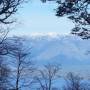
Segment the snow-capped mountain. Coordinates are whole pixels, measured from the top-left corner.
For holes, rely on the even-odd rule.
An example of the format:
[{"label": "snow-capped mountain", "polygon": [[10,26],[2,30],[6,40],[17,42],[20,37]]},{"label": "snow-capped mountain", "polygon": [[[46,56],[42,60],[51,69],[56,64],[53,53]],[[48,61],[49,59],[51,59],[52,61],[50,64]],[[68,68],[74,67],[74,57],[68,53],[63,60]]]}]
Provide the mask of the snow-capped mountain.
[{"label": "snow-capped mountain", "polygon": [[76,71],[80,73],[80,72],[88,74],[87,73],[89,72],[90,64],[90,54],[88,53],[90,50],[90,40],[83,40],[80,38],[75,36],[71,36],[65,35],[67,36],[62,35],[64,36],[49,34],[51,35],[40,35],[36,34],[38,35],[31,35],[28,37],[23,37],[25,43],[27,47],[31,47],[31,56],[30,56],[32,60],[34,60],[37,65],[40,65],[48,63],[56,63],[61,64],[62,68],[65,72],[72,71]]}]

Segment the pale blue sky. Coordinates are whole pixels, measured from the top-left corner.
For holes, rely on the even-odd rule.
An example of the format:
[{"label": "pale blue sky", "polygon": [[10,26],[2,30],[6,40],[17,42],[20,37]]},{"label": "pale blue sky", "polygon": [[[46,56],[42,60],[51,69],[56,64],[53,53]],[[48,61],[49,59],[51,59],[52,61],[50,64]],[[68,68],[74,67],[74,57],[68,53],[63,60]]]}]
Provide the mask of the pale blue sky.
[{"label": "pale blue sky", "polygon": [[56,4],[52,2],[48,2],[43,4],[43,3],[40,2],[40,0],[33,0],[28,3],[24,5],[23,4],[23,8],[20,8],[16,16],[17,20],[17,24],[15,26],[14,30],[10,32],[10,34],[17,35],[28,35],[32,33],[47,33],[52,32],[64,34],[65,33],[69,33],[70,31],[73,27],[74,26],[72,22],[66,18],[59,18],[55,16],[55,11],[54,9],[56,8]]}]

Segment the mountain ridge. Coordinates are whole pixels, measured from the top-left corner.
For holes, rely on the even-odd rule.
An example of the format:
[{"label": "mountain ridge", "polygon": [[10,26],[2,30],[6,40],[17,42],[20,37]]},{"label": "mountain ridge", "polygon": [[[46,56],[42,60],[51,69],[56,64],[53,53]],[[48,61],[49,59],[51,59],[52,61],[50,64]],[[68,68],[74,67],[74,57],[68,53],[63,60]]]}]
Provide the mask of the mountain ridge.
[{"label": "mountain ridge", "polygon": [[89,51],[90,51],[90,40],[88,39],[89,40],[84,40],[79,37],[70,35],[63,36],[61,35],[57,35],[57,37],[53,37],[53,39],[50,35],[46,36],[48,35],[42,35],[32,36],[32,35],[28,37],[26,36],[20,38],[24,40],[22,40],[26,46],[27,48],[28,46],[32,47],[31,50],[31,55],[30,57],[32,61],[33,59],[38,66],[45,64],[44,65],[47,63],[57,63],[62,65],[62,69],[66,72],[69,71],[67,72],[71,71],[82,72],[86,73],[89,72],[90,65],[90,61],[89,59],[90,55],[86,53]]}]

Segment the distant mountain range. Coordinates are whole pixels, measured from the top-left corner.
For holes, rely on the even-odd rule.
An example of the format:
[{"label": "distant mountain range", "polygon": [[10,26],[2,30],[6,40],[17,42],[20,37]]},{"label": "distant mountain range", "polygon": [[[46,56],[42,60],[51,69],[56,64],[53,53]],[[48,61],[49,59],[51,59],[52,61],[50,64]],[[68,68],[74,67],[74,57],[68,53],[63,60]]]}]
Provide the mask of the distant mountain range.
[{"label": "distant mountain range", "polygon": [[31,56],[30,56],[32,60],[35,60],[35,63],[40,66],[47,63],[56,63],[61,64],[62,70],[62,71],[67,72],[71,71],[73,72],[75,71],[79,73],[86,73],[84,74],[89,75],[90,71],[89,69],[90,67],[90,52],[89,54],[90,48],[90,40],[82,40],[81,38],[74,36],[65,35],[65,36],[58,35],[54,34],[56,35],[50,34],[45,35],[43,34],[44,35],[39,34],[41,35],[35,34],[37,35],[31,35],[28,37],[22,37],[23,42],[24,42],[27,47],[31,47]]}]

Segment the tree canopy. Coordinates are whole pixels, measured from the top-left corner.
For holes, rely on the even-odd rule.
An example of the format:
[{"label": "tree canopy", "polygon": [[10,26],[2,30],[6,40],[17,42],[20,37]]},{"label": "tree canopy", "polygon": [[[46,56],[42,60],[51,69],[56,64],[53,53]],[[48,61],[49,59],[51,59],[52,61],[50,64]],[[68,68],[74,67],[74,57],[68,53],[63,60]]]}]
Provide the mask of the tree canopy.
[{"label": "tree canopy", "polygon": [[10,17],[14,14],[16,14],[14,13],[18,10],[18,6],[25,0],[0,0],[0,23],[7,24],[9,24],[13,22],[14,21],[10,20]]},{"label": "tree canopy", "polygon": [[70,33],[75,34],[82,37],[83,39],[87,39],[90,38],[90,0],[42,0],[42,2],[51,1],[57,1],[55,2],[59,5],[58,6],[56,10],[56,16],[60,17],[65,16],[71,20],[75,23],[75,27],[72,31],[72,32]]}]

